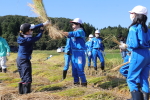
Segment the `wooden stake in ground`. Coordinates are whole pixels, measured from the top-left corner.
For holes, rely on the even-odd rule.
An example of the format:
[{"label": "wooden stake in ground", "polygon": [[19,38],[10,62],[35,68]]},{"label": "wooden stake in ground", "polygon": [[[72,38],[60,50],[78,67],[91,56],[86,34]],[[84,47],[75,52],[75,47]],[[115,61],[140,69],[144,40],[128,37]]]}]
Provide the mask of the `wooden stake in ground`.
[{"label": "wooden stake in ground", "polygon": [[[45,22],[45,21],[49,20],[47,16],[47,15],[46,11],[44,7],[43,0],[32,0],[34,4],[30,4],[29,2],[28,6],[31,7],[32,11],[36,14],[37,14],[41,22]],[[65,37],[61,34],[63,31],[58,29],[56,25],[49,24],[46,28],[48,30],[49,34],[49,36],[53,39],[57,39]]]},{"label": "wooden stake in ground", "polygon": [[129,62],[127,62],[122,64],[121,64],[112,69],[111,70],[111,71],[115,71],[119,69],[121,67],[127,64],[129,64]]}]

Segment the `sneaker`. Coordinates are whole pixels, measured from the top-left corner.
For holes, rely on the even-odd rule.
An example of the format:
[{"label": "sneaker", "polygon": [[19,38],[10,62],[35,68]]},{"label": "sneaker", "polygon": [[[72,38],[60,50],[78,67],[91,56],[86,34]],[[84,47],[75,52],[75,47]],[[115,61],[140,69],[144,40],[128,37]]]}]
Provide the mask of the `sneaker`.
[{"label": "sneaker", "polygon": [[4,71],[2,72],[6,73],[7,72],[7,68],[6,68],[2,70]]}]

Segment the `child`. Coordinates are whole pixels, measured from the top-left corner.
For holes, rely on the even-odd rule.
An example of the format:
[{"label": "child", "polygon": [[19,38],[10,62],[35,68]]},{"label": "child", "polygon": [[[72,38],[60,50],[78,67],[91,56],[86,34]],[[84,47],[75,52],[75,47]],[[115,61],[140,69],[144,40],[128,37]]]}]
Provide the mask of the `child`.
[{"label": "child", "polygon": [[[124,50],[120,49],[121,56],[123,59],[124,60],[127,54],[127,50]],[[121,35],[118,36],[118,37],[120,41],[120,43],[125,43],[125,38]]]},{"label": "child", "polygon": [[[142,6],[135,6],[130,12],[130,19],[132,20],[132,24],[129,27],[129,31],[127,39],[126,44],[122,43],[119,47],[122,49],[126,49],[127,48],[130,52],[131,50],[131,59],[129,64],[129,68],[127,76],[127,83],[129,87],[132,97],[133,100],[149,100],[149,84],[148,79],[149,73],[149,69],[148,65],[150,64],[150,55],[149,51],[150,43],[150,31],[147,26],[146,24],[147,18],[147,12],[148,12],[146,7]],[[138,82],[136,82],[138,78],[140,78],[139,80],[141,88],[139,89],[136,83]]]},{"label": "child", "polygon": [[63,32],[63,36],[64,35],[71,39],[71,51],[72,55],[71,59],[72,63],[72,72],[74,79],[74,85],[79,85],[80,83],[79,76],[81,80],[81,85],[86,87],[87,85],[87,81],[84,73],[84,69],[86,62],[85,52],[86,48],[85,43],[85,33],[84,29],[82,25],[82,20],[79,18],[75,18],[72,22],[71,20],[72,26],[72,27],[74,31],[68,32]]},{"label": "child", "polygon": [[92,45],[91,43],[93,50],[92,48],[93,61],[94,65],[94,69],[97,70],[97,56],[100,60],[101,64],[101,70],[104,70],[105,63],[103,55],[104,47],[103,42],[102,44],[102,39],[100,37],[100,32],[101,31],[97,30],[95,32],[95,38],[92,38],[92,43],[91,41]]},{"label": "child", "polygon": [[93,36],[92,34],[89,35],[89,39],[86,43],[87,52],[86,50],[86,52],[88,60],[88,69],[89,69],[91,65],[92,53],[92,48],[91,44]]},{"label": "child", "polygon": [[2,72],[6,73],[7,71],[6,60],[6,56],[9,56],[10,55],[9,51],[10,53],[10,48],[7,42],[4,38],[0,37],[0,72],[4,71]]},{"label": "child", "polygon": [[43,29],[41,28],[39,33],[36,37],[32,37],[33,28],[34,29],[38,28],[44,26],[45,26],[50,23],[48,22],[50,21],[45,21],[47,22],[36,25],[30,25],[29,23],[25,23],[20,26],[20,31],[19,35],[17,39],[17,43],[19,44],[19,48],[18,53],[17,62],[18,70],[20,75],[21,81],[19,84],[19,93],[22,94],[30,93],[30,91],[32,80],[32,74],[31,61],[30,63],[31,56],[33,49],[33,43],[37,41],[42,37]]},{"label": "child", "polygon": [[69,68],[69,64],[71,60],[71,50],[70,45],[71,41],[70,38],[67,38],[66,44],[64,52],[65,52],[64,59],[65,57],[65,63],[63,71],[63,80],[66,78],[67,72]]}]

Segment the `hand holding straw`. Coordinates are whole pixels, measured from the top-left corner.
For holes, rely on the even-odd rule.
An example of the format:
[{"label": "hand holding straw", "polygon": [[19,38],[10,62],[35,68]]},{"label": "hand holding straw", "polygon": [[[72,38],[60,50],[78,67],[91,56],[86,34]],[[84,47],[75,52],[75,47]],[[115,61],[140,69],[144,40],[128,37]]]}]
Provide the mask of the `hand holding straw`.
[{"label": "hand holding straw", "polygon": [[[32,0],[34,4],[30,4],[29,2],[28,6],[31,7],[33,12],[38,15],[40,20],[43,22],[47,21],[48,20],[49,20],[47,16],[47,15],[46,11],[44,7],[43,0]],[[56,25],[52,25],[52,23],[48,24],[46,29],[48,30],[49,34],[49,36],[53,39],[57,39],[65,37],[61,34],[63,31],[58,29]]]}]

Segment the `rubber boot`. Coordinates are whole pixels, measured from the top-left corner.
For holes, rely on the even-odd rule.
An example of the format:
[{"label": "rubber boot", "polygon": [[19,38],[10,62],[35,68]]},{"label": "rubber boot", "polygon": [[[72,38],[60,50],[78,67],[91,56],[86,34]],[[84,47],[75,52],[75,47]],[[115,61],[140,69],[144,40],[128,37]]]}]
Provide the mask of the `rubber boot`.
[{"label": "rubber boot", "polygon": [[[140,83],[136,83],[136,84],[138,88],[138,90],[142,90],[141,89]],[[126,99],[129,100],[133,100],[133,98],[129,98],[131,99]]]},{"label": "rubber boot", "polygon": [[142,91],[143,96],[143,100],[149,100],[149,93],[144,92]]},{"label": "rubber boot", "polygon": [[18,88],[19,94],[23,94],[23,87],[21,86],[23,86],[21,82],[18,83]]},{"label": "rubber boot", "polygon": [[79,86],[81,84],[78,82],[74,82],[75,87],[76,86]]},{"label": "rubber boot", "polygon": [[67,70],[63,70],[63,79],[61,80],[64,80],[65,79],[67,74]]},{"label": "rubber boot", "polygon": [[143,98],[143,94],[141,92],[137,91],[133,91],[131,92],[132,98],[134,100],[145,100]]},{"label": "rubber boot", "polygon": [[97,72],[97,66],[93,68],[96,70]]},{"label": "rubber boot", "polygon": [[0,67],[0,72],[2,72],[2,67]]},{"label": "rubber boot", "polygon": [[104,70],[104,66],[101,66],[101,70]]},{"label": "rubber boot", "polygon": [[21,84],[23,85],[23,94],[26,94],[31,92],[31,83],[25,83]]},{"label": "rubber boot", "polygon": [[6,68],[2,70],[4,71],[2,72],[6,73],[7,72],[7,68]]},{"label": "rubber boot", "polygon": [[81,83],[82,88],[83,87],[87,87],[87,83]]}]

